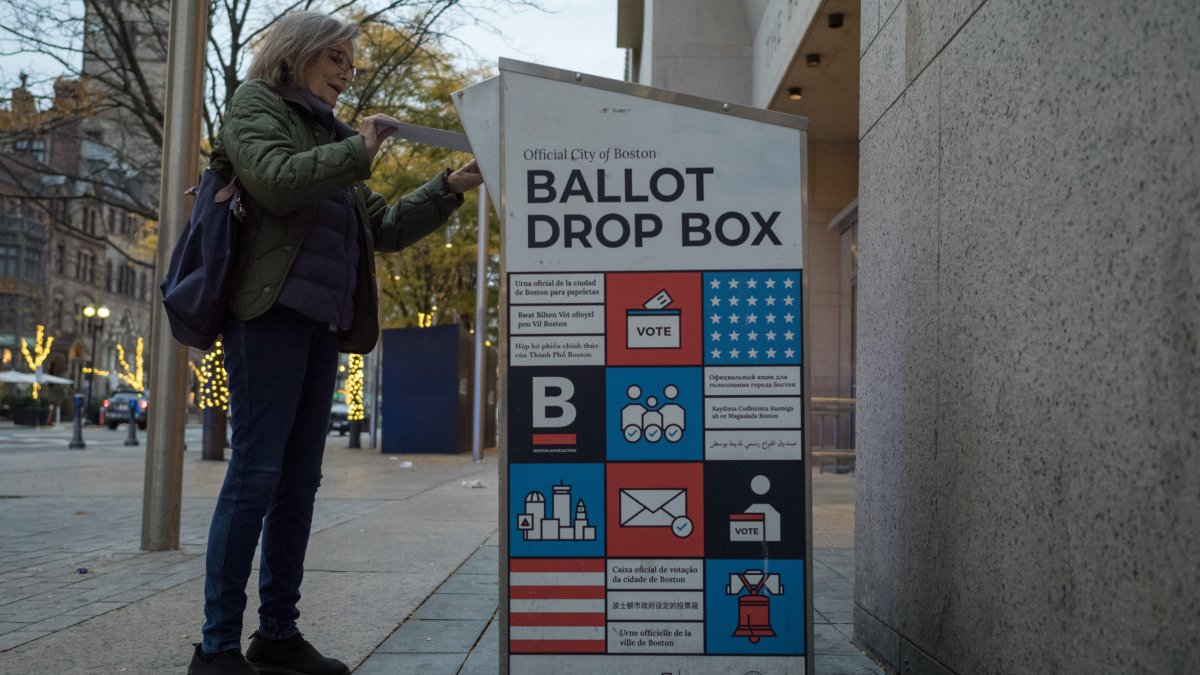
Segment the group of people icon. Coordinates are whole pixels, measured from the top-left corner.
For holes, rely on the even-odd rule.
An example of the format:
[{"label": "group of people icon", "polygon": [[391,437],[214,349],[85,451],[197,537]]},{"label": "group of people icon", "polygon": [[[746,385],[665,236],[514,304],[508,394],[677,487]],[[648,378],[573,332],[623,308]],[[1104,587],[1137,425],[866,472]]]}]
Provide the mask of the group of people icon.
[{"label": "group of people icon", "polygon": [[643,392],[640,386],[633,384],[626,389],[627,397],[634,402],[622,407],[621,416],[622,435],[627,442],[634,443],[643,440],[652,443],[664,441],[677,444],[683,437],[685,426],[685,409],[675,402],[679,394],[678,386],[671,384],[666,385],[663,390],[663,397],[668,401],[660,406],[658,397],[651,395],[641,402]]}]

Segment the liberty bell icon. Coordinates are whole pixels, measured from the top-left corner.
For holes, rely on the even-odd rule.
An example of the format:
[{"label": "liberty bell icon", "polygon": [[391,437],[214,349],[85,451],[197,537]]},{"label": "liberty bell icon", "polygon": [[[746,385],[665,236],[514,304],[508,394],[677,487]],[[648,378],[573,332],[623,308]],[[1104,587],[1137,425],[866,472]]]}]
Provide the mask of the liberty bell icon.
[{"label": "liberty bell icon", "polygon": [[[783,595],[783,589],[778,574],[766,574],[760,570],[747,570],[741,573],[731,574],[726,589],[726,595],[738,595],[738,624],[731,636],[736,637],[746,637],[753,645],[762,638],[776,636],[770,622],[770,596],[764,591],[769,591],[771,595]],[[748,592],[742,596],[742,591]]]}]

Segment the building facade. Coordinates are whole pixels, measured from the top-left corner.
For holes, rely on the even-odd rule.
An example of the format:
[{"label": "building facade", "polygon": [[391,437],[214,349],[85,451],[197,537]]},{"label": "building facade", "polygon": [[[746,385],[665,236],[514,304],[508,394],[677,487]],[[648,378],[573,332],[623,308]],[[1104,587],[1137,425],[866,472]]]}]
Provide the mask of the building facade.
[{"label": "building facade", "polygon": [[1200,139],[1200,14],[1192,0],[1134,4],[1103,0],[621,0],[617,44],[628,49],[628,78],[658,87],[808,116],[810,131],[809,200],[814,394],[855,396],[857,466],[855,634],[857,642],[898,673],[1082,673],[1189,672],[1200,648],[1200,379]]},{"label": "building facade", "polygon": [[[120,381],[117,374],[127,372],[119,357],[123,349],[129,370],[134,371],[139,338],[148,339],[153,296],[153,250],[146,244],[146,220],[123,194],[105,191],[106,176],[116,171],[111,155],[89,123],[91,116],[89,93],[77,80],[58,80],[51,104],[41,107],[24,86],[14,89],[7,106],[0,106],[0,367],[28,371],[21,348],[23,338],[32,350],[39,324],[55,340],[42,368],[45,373],[71,378],[82,391],[92,365],[97,369],[93,405]],[[85,316],[84,307],[107,307],[110,315],[104,320]]]}]

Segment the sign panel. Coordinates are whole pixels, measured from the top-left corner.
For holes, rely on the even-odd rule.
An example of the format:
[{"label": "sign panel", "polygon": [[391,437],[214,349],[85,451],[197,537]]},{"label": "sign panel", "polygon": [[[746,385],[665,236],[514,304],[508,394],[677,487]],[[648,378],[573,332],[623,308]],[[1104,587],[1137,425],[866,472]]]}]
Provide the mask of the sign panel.
[{"label": "sign panel", "polygon": [[480,149],[480,162],[504,221],[503,402],[502,670],[513,673],[802,673],[811,667],[811,545],[805,433],[807,382],[805,346],[807,296],[803,271],[805,133],[803,119],[767,112],[730,109],[715,102],[504,60],[499,77],[455,94],[473,147]]}]

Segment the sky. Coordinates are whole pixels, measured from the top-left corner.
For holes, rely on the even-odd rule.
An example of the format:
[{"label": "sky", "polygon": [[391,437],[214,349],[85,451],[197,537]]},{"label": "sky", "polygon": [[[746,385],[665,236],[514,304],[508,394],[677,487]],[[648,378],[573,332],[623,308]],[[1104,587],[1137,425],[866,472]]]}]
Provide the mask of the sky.
[{"label": "sky", "polygon": [[[616,79],[623,79],[625,51],[616,47],[616,0],[537,0],[544,11],[524,7],[515,9],[487,0],[476,0],[475,6],[484,8],[479,13],[495,30],[469,24],[455,29],[454,35],[470,47],[474,54],[464,53],[465,66],[485,62],[495,67],[500,56]],[[18,73],[24,69],[39,71],[34,77],[49,75],[51,80],[59,69],[50,59],[12,54],[0,56],[0,83],[16,84]],[[453,51],[469,52],[454,46]],[[6,91],[0,98],[8,98]]]},{"label": "sky", "polygon": [[547,12],[526,9],[519,12],[507,11],[497,14],[491,22],[503,33],[501,37],[481,28],[465,27],[455,33],[478,52],[480,59],[495,65],[501,56],[613,79],[623,79],[625,51],[616,47],[616,0],[539,0]]}]

